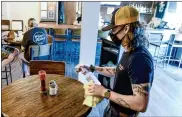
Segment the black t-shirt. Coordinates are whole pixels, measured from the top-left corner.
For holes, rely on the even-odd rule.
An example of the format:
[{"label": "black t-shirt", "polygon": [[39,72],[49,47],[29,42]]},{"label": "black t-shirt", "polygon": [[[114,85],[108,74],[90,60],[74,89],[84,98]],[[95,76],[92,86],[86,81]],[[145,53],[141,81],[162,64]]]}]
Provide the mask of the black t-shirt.
[{"label": "black t-shirt", "polygon": [[25,51],[24,56],[27,61],[31,60],[30,59],[29,48],[30,45],[43,45],[48,43],[47,34],[46,30],[42,28],[36,27],[28,31],[24,34],[23,40],[21,44],[24,48],[25,46]]},{"label": "black t-shirt", "polygon": [[[132,87],[131,84],[150,83],[152,85],[154,73],[154,70],[152,57],[148,50],[144,47],[142,47],[144,46],[136,48],[133,52],[124,52],[120,61],[118,65],[117,64],[115,80],[113,88],[113,91],[124,95],[133,95]],[[137,112],[132,110],[121,106],[116,104],[116,103],[110,101],[110,105],[116,110],[119,112],[121,112],[127,114],[134,114]]]}]

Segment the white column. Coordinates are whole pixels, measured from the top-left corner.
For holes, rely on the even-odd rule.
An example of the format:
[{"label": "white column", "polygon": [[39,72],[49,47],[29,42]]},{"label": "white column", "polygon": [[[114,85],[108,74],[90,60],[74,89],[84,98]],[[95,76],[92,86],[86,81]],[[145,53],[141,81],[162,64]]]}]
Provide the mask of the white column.
[{"label": "white column", "polygon": [[59,18],[58,12],[59,6],[59,2],[56,2],[56,24],[58,24],[58,16]]},{"label": "white column", "polygon": [[[98,29],[99,20],[100,6],[100,2],[83,2],[82,15],[81,32],[80,49],[80,54],[79,63],[84,64],[89,64],[87,65],[93,64],[93,66],[95,62],[96,48],[97,41]],[[79,74],[79,80],[82,79],[83,76]]]}]

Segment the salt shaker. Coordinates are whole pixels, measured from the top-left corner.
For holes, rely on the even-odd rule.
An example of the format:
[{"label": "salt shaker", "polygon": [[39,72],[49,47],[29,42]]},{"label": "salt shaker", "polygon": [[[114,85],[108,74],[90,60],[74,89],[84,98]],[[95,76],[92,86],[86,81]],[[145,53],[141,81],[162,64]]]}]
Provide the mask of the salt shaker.
[{"label": "salt shaker", "polygon": [[52,80],[50,81],[49,82],[49,95],[57,95],[58,85],[57,87],[56,81]]}]

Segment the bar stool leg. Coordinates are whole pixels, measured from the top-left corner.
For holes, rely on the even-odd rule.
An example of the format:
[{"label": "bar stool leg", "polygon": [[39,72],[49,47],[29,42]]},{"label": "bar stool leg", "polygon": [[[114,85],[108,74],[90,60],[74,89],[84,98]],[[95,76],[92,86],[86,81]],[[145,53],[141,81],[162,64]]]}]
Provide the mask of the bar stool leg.
[{"label": "bar stool leg", "polygon": [[169,65],[170,60],[172,52],[173,46],[171,46],[170,52],[167,65]]},{"label": "bar stool leg", "polygon": [[164,48],[163,61],[163,69],[165,67],[166,59],[166,55],[167,47]]},{"label": "bar stool leg", "polygon": [[154,56],[155,58],[157,47],[157,45],[155,48]]},{"label": "bar stool leg", "polygon": [[159,48],[157,54],[157,56],[155,68],[156,69],[159,57],[160,47]]},{"label": "bar stool leg", "polygon": [[7,84],[8,86],[8,76],[7,71],[7,67],[5,65],[5,71]]},{"label": "bar stool leg", "polygon": [[12,77],[11,68],[11,64],[9,64],[10,74],[10,78],[12,84]]},{"label": "bar stool leg", "polygon": [[22,66],[23,78],[25,78],[25,65],[22,59]]},{"label": "bar stool leg", "polygon": [[178,67],[179,69],[182,61],[182,54],[181,52],[181,56]]},{"label": "bar stool leg", "polygon": [[167,68],[167,62],[166,64],[167,60],[167,57],[169,45],[166,47],[165,58],[165,65]]}]

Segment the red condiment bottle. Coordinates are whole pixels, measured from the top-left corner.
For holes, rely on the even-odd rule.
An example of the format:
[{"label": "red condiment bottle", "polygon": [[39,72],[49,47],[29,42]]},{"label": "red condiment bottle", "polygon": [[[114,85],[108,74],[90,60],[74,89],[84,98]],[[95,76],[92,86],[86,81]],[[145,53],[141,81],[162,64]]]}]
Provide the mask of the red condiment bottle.
[{"label": "red condiment bottle", "polygon": [[39,76],[41,83],[40,91],[41,90],[43,92],[47,91],[46,90],[46,81],[45,83],[46,77],[46,72],[44,70],[40,70],[39,72]]}]

